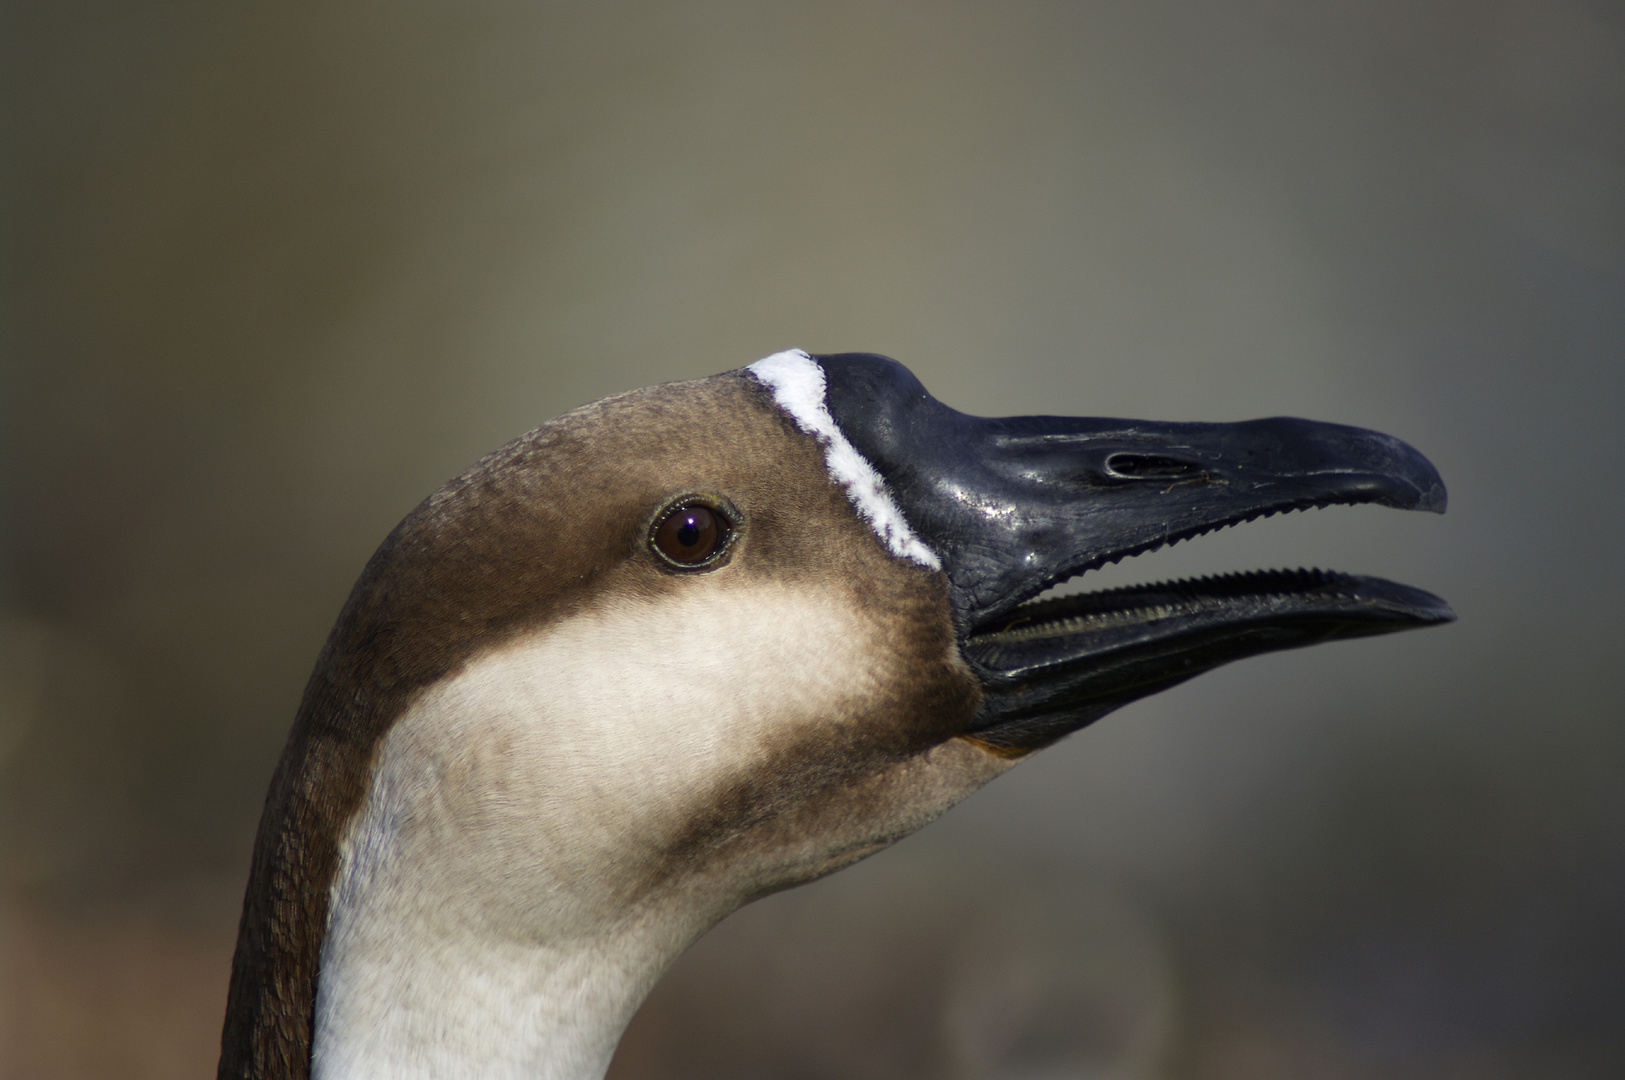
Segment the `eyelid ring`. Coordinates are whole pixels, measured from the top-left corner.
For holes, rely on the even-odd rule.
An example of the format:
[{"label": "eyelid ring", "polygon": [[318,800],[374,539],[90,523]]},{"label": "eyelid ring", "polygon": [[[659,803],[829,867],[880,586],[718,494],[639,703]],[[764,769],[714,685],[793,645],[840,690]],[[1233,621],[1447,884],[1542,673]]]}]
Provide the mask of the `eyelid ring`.
[{"label": "eyelid ring", "polygon": [[[739,537],[745,527],[745,517],[726,496],[702,491],[688,491],[665,500],[649,520],[645,532],[645,547],[653,553],[664,569],[684,573],[703,572],[717,569],[728,562]],[[656,533],[670,516],[684,508],[693,505],[703,506],[714,514],[723,533],[712,553],[702,561],[694,563],[681,562],[666,554],[655,542]]]}]

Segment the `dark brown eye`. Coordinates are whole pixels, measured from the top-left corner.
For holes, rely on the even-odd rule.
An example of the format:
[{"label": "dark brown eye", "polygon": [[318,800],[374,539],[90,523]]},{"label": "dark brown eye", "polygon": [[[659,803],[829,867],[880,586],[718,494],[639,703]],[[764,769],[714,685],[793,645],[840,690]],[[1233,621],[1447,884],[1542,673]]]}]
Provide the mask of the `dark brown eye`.
[{"label": "dark brown eye", "polygon": [[731,526],[719,511],[701,501],[677,505],[663,517],[653,531],[651,542],[656,551],[671,563],[683,567],[701,567],[715,559],[726,546],[731,534]]}]

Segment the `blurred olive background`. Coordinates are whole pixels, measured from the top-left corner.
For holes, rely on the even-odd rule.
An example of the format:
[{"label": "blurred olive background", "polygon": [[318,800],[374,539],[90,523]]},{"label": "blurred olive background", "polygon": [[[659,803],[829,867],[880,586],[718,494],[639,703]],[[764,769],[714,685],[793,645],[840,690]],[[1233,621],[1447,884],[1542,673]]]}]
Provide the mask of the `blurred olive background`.
[{"label": "blurred olive background", "polygon": [[10,1078],[211,1076],[237,907],[262,794],[310,665],[355,573],[400,515],[483,452],[565,409],[614,391],[732,368],[786,346],[891,353],[959,409],[1225,420],[1285,413],[1371,426],[1411,440],[1440,466],[1453,495],[1446,518],[1351,507],[1258,522],[1092,575],[1103,584],[1274,565],[1321,565],[1391,576],[1450,598],[1456,626],[1246,661],[1124,710],[1018,769],[915,838],[847,873],[746,909],[692,949],[634,1022],[613,1077],[1611,1078],[1625,1075],[1625,488],[1618,462],[1625,386],[1625,7],[1589,0],[871,3],[8,3],[4,5],[5,331],[0,629],[0,1075]]}]

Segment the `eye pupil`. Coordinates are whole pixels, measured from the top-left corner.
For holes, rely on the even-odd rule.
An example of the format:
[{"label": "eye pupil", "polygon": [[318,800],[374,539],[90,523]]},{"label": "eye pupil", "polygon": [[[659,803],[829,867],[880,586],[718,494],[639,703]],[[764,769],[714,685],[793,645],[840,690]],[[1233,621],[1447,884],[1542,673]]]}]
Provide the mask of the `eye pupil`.
[{"label": "eye pupil", "polygon": [[677,506],[667,513],[654,528],[650,541],[655,550],[669,562],[682,567],[699,567],[708,564],[726,547],[732,535],[731,524],[722,513],[701,502],[691,502]]}]

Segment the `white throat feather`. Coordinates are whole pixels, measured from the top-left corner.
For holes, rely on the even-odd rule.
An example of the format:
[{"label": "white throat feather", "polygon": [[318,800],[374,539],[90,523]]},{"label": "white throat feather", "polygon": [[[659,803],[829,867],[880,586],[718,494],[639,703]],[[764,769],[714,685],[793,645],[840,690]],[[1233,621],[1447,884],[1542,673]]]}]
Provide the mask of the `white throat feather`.
[{"label": "white throat feather", "polygon": [[[900,678],[887,626],[856,611],[842,589],[791,588],[746,581],[654,599],[623,599],[534,632],[481,656],[425,691],[396,722],[378,749],[367,799],[343,838],[316,998],[312,1080],[586,1080],[603,1076],[622,1030],[663,969],[702,931],[754,896],[821,875],[912,832],[1013,763],[956,738],[907,758],[852,752],[843,728],[866,726],[858,709]],[[859,773],[796,793],[817,763],[846,746]],[[691,822],[716,822],[705,859],[674,857]],[[730,811],[741,777],[794,796]],[[672,626],[716,626],[716,634],[671,636]]]}]

